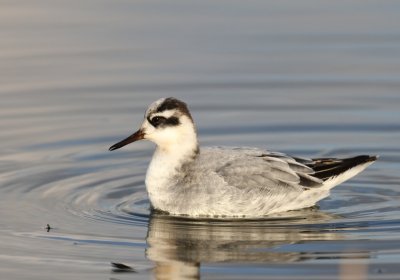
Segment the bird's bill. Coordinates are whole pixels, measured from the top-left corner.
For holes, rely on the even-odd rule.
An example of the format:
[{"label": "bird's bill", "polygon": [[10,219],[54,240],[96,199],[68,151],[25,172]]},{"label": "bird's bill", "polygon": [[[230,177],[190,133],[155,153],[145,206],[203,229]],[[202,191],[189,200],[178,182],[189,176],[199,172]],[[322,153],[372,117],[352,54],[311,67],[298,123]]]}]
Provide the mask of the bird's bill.
[{"label": "bird's bill", "polygon": [[144,132],[140,129],[130,136],[123,140],[115,144],[108,149],[111,151],[112,151],[120,148],[126,145],[139,140],[144,139]]}]

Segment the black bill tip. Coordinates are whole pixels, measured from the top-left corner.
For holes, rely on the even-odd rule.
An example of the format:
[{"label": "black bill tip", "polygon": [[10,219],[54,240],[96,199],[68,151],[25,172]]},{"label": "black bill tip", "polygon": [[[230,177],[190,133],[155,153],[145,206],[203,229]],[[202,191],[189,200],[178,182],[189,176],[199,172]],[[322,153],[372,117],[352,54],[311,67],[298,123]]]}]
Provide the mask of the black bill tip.
[{"label": "black bill tip", "polygon": [[120,148],[115,145],[112,146],[109,148],[109,151],[112,151],[117,149]]},{"label": "black bill tip", "polygon": [[109,148],[109,151],[112,151],[120,148],[126,145],[139,140],[144,139],[144,132],[141,130],[139,130],[133,134],[125,139],[113,145]]}]

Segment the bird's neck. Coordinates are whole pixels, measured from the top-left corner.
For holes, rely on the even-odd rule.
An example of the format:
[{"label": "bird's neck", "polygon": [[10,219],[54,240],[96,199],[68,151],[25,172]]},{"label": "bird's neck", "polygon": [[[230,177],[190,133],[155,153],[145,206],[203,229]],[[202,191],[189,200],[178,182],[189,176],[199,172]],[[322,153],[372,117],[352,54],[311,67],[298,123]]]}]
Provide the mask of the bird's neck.
[{"label": "bird's neck", "polygon": [[182,137],[181,141],[175,141],[164,146],[157,146],[152,161],[159,161],[163,166],[163,170],[170,170],[175,169],[178,171],[182,165],[195,159],[199,153],[199,148],[196,136],[191,135],[187,135],[184,137]]},{"label": "bird's neck", "polygon": [[182,166],[196,159],[199,153],[199,149],[196,132],[194,131],[190,133],[180,134],[178,138],[174,139],[174,141],[167,142],[162,144],[158,143],[147,172],[146,179],[146,184],[149,185],[157,184],[158,185],[163,184],[163,181],[175,176],[181,172]]},{"label": "bird's neck", "polygon": [[189,164],[195,160],[199,153],[198,145],[197,141],[185,141],[181,143],[171,144],[166,147],[158,146],[153,156],[146,175],[146,187],[152,207],[156,209],[165,209],[166,205],[172,201],[173,201],[173,193],[168,190],[174,186],[176,182],[180,177],[184,177],[183,167],[185,164]]}]

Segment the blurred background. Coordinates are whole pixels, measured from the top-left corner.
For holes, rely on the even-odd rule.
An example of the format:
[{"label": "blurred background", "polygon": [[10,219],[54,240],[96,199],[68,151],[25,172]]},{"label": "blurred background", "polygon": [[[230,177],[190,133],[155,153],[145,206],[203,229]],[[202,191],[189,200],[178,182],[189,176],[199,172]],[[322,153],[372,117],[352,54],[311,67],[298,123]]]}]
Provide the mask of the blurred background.
[{"label": "blurred background", "polygon": [[[400,56],[400,4],[396,1],[280,1],[276,3],[272,1],[167,1],[39,1],[2,1],[0,10],[1,54],[0,76],[2,144],[4,149],[11,149],[19,143],[41,144],[63,140],[75,140],[90,131],[92,138],[122,134],[140,123],[144,111],[148,104],[160,97],[173,96],[183,99],[192,107],[199,128],[215,127],[222,114],[230,114],[224,122],[224,127],[238,125],[250,127],[258,124],[297,125],[315,123],[335,123],[351,125],[358,122],[368,122],[379,126],[398,125],[399,118],[397,96],[399,88]],[[281,145],[284,137],[279,136],[278,144],[266,135],[264,145]],[[386,107],[381,114],[373,114],[376,110],[379,103]],[[313,140],[312,147],[320,145],[322,141]],[[362,113],[352,109],[364,109]],[[328,144],[331,148],[335,142]]]},{"label": "blurred background", "polygon": [[[398,190],[400,149],[400,1],[323,1],[311,0],[289,1],[168,1],[89,0],[75,1],[56,0],[18,1],[1,0],[0,5],[0,231],[4,237],[0,243],[0,273],[11,279],[51,279],[55,272],[59,279],[81,277],[97,279],[110,273],[109,262],[119,260],[133,262],[143,270],[154,266],[145,255],[149,215],[148,204],[143,179],[154,145],[143,142],[109,154],[108,147],[137,130],[148,104],[161,97],[175,96],[188,103],[197,125],[201,145],[255,146],[307,157],[324,156],[348,156],[358,154],[379,154],[382,158],[357,179],[337,189],[331,197],[321,203],[321,210],[346,217],[334,221],[345,228],[360,227],[366,230],[343,238],[354,242],[368,254],[360,258],[354,257],[356,263],[379,266],[364,273],[374,273],[400,256]],[[310,276],[299,266],[290,266],[295,260],[280,259],[282,266],[273,273],[264,266],[253,272],[254,278],[263,275]],[[216,264],[204,269],[203,273],[229,279],[236,275],[247,275],[249,266],[239,259],[240,266],[227,269]],[[339,274],[338,263],[332,260],[328,270],[313,256],[316,274]],[[395,243],[388,254],[388,244],[371,248],[362,239]],[[312,252],[324,249],[311,246],[299,249],[285,246],[288,251]],[[372,255],[384,260],[378,264],[364,260]],[[335,236],[333,246],[341,251],[345,247]],[[48,223],[56,229],[45,235],[43,229]],[[393,266],[383,271],[399,277]],[[90,250],[77,250],[78,245],[90,246]],[[253,262],[268,263],[268,258],[264,257]],[[287,243],[303,241],[303,235]],[[137,276],[147,278],[149,271]]]}]

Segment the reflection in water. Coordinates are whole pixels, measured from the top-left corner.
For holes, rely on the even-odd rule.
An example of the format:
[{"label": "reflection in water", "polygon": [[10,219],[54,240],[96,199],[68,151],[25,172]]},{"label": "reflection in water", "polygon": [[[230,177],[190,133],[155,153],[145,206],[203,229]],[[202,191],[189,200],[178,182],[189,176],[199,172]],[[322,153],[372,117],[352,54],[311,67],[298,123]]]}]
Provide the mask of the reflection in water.
[{"label": "reflection in water", "polygon": [[285,251],[281,246],[307,241],[338,240],[344,238],[341,234],[334,231],[329,231],[320,227],[313,227],[312,224],[327,222],[334,217],[314,209],[305,209],[307,210],[288,212],[293,217],[277,217],[266,220],[252,220],[238,221],[198,220],[178,218],[155,213],[151,216],[147,238],[148,248],[146,253],[148,258],[156,263],[155,273],[156,279],[200,279],[200,264],[204,262],[269,263],[279,263],[296,262],[316,258],[314,254],[298,251]]}]

